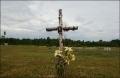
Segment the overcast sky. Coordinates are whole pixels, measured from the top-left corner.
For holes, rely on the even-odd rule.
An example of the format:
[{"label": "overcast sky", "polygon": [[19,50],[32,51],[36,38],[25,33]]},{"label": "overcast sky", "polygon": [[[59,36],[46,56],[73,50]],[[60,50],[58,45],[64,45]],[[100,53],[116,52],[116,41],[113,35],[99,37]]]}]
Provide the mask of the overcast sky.
[{"label": "overcast sky", "polygon": [[63,37],[66,36],[66,38],[72,39],[74,40],[97,41],[101,39],[105,41],[109,41],[113,39],[119,39],[119,1],[1,1],[1,35],[3,35],[3,32],[6,31],[6,37],[20,38],[20,39],[24,38],[28,38],[32,39],[37,38],[48,38],[46,37],[54,38],[58,38],[58,34],[57,31],[50,32],[46,32],[46,28],[49,27],[57,27],[59,24],[58,17],[58,13],[59,9],[62,9],[63,17],[63,26],[78,26],[78,30],[74,31],[63,32]]}]

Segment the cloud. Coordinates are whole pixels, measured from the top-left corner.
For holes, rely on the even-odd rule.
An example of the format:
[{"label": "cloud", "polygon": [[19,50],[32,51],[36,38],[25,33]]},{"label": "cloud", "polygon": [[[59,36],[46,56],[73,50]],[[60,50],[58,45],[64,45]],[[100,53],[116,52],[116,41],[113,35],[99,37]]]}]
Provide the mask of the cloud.
[{"label": "cloud", "polygon": [[84,23],[83,22],[82,26],[89,25],[95,22],[92,21],[88,21],[90,22]]},{"label": "cloud", "polygon": [[98,31],[101,32],[104,30],[101,28],[99,28]]},{"label": "cloud", "polygon": [[79,22],[84,22],[85,20],[85,18],[78,16],[74,19]]},{"label": "cloud", "polygon": [[1,1],[1,35],[5,30],[7,33],[6,37],[31,38],[45,38],[49,36],[49,37],[54,38],[58,38],[58,32],[56,31],[50,32],[46,32],[46,28],[49,27],[56,27],[59,25],[58,16],[58,10],[61,9],[62,9],[63,17],[63,26],[77,26],[79,27],[78,30],[74,31],[64,32],[62,33],[68,38],[76,40],[97,40],[101,39],[105,40],[109,40],[118,38],[119,34],[119,5],[118,1],[74,1],[51,1],[53,2],[49,1]]}]

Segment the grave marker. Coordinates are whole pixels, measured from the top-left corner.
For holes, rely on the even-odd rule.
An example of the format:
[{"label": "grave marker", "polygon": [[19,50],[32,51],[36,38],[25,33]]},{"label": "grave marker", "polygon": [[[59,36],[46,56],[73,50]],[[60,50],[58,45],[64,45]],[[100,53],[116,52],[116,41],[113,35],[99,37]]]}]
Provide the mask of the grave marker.
[{"label": "grave marker", "polygon": [[67,26],[63,27],[62,20],[62,9],[59,9],[59,18],[58,16],[59,22],[59,26],[56,27],[46,28],[46,31],[56,31],[57,29],[59,36],[59,42],[60,50],[63,51],[63,47],[62,34],[62,30],[65,31],[73,30],[73,31],[78,29],[78,26],[66,27]]}]

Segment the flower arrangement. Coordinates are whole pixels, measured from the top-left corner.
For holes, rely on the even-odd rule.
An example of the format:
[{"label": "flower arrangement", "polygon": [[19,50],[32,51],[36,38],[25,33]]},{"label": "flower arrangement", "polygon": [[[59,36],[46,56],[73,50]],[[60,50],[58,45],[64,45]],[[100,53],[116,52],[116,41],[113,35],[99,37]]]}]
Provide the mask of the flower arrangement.
[{"label": "flower arrangement", "polygon": [[55,64],[57,72],[58,77],[60,77],[60,78],[64,76],[64,70],[66,63],[69,65],[70,61],[74,61],[75,59],[75,55],[70,53],[73,51],[71,47],[65,47],[65,52],[64,50],[65,54],[63,54],[62,50],[61,52],[59,48],[59,50],[55,50],[54,56],[56,57],[56,64]]}]

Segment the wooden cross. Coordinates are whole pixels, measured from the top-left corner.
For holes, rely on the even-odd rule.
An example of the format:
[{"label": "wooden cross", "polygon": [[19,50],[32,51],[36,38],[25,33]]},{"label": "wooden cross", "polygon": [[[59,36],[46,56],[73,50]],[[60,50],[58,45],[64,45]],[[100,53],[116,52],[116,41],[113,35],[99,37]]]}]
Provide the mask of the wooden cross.
[{"label": "wooden cross", "polygon": [[59,22],[59,26],[50,28],[46,28],[46,31],[54,31],[58,30],[59,38],[59,42],[60,50],[63,51],[63,47],[62,34],[62,30],[65,31],[73,30],[73,31],[78,29],[78,26],[66,27],[67,26],[63,27],[62,20],[62,9],[59,9],[59,18],[58,16]]}]

